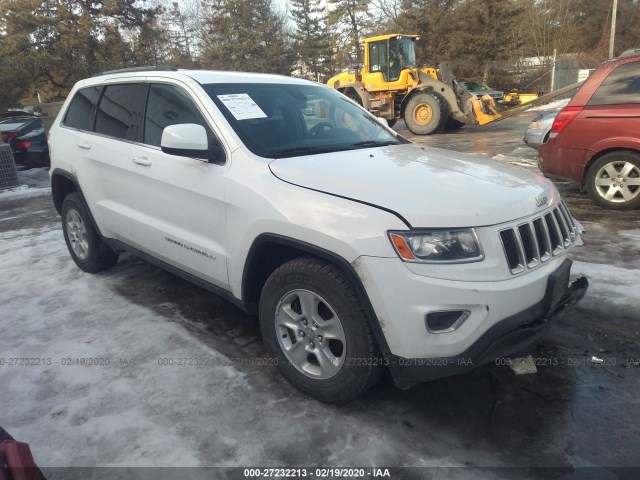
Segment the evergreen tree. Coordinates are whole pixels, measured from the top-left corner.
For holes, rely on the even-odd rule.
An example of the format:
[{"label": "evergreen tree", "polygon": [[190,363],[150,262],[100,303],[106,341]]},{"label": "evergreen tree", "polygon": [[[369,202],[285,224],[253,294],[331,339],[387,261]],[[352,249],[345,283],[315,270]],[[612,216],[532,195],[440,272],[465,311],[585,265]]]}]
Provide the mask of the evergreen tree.
[{"label": "evergreen tree", "polygon": [[324,17],[324,10],[320,5],[320,0],[291,0],[291,16],[295,24],[295,29],[291,36],[297,59],[303,68],[303,75],[313,80],[323,79],[328,75],[331,55],[331,47],[326,25],[323,21]]},{"label": "evergreen tree", "polygon": [[0,48],[0,56],[4,61],[22,64],[22,73],[32,80],[25,86],[3,84],[3,88],[22,90],[22,94],[32,95],[32,101],[36,101],[35,92],[40,92],[44,102],[63,99],[76,81],[100,70],[129,65],[133,58],[130,46],[123,37],[123,32],[138,29],[155,16],[156,11],[135,0],[22,0],[3,0],[0,4],[0,30],[4,35]]},{"label": "evergreen tree", "polygon": [[370,16],[368,10],[369,4],[369,0],[328,0],[330,9],[329,21],[331,26],[337,33],[342,47],[348,51],[355,51],[356,57],[359,64],[362,60],[362,54],[359,45],[366,31],[370,24],[369,20]]},{"label": "evergreen tree", "polygon": [[293,58],[293,51],[288,41],[284,18],[273,11],[270,0],[255,0],[251,2],[244,0],[214,0],[208,4],[209,13],[203,24],[202,59],[203,68],[210,68],[218,70],[226,70],[290,74],[292,70]]}]

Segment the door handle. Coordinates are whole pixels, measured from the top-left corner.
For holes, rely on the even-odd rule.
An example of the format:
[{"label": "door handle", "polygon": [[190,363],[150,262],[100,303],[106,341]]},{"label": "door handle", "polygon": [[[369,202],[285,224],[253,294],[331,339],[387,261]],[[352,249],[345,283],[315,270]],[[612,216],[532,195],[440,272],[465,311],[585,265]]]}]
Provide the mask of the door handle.
[{"label": "door handle", "polygon": [[143,156],[134,156],[132,159],[133,162],[140,165],[146,166],[150,166],[153,164],[152,163],[147,157]]},{"label": "door handle", "polygon": [[81,142],[77,144],[77,147],[83,149],[90,150],[91,148],[91,144],[87,142]]}]

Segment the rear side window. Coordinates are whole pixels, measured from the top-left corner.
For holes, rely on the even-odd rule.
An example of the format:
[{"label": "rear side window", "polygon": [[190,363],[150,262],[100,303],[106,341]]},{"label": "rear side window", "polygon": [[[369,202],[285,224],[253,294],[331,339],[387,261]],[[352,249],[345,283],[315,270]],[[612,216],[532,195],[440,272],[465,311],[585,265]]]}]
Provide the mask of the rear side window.
[{"label": "rear side window", "polygon": [[138,84],[120,84],[106,86],[97,110],[95,132],[117,138],[128,140],[134,140],[135,118],[135,109],[137,102]]},{"label": "rear side window", "polygon": [[92,114],[99,98],[100,91],[100,87],[90,87],[79,90],[75,95],[68,109],[63,122],[66,126],[83,130],[93,130],[93,119]]},{"label": "rear side window", "polygon": [[635,62],[622,65],[613,70],[609,75],[602,83],[591,98],[587,105],[635,104],[640,104],[640,62]]}]

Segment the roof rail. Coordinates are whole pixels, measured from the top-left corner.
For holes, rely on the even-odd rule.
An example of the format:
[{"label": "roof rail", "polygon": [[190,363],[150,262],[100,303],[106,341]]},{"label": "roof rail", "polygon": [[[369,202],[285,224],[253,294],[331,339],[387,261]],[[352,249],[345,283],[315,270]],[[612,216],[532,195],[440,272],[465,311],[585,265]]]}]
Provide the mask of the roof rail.
[{"label": "roof rail", "polygon": [[123,73],[141,72],[148,71],[177,71],[178,69],[174,67],[166,66],[151,66],[147,67],[136,67],[119,69],[101,72],[96,73],[91,76],[94,77],[110,74]]}]

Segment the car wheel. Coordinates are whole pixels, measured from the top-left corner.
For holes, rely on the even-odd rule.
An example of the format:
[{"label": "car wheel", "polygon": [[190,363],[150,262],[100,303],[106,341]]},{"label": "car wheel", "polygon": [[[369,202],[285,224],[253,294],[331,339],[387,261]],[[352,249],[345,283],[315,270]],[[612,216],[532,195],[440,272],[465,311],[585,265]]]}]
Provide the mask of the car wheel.
[{"label": "car wheel", "polygon": [[637,153],[626,151],[617,151],[605,155],[595,161],[588,170],[586,181],[586,187],[589,194],[596,203],[607,208],[619,210],[628,210],[640,207],[640,157]]},{"label": "car wheel", "polygon": [[350,283],[339,269],[333,265],[315,258],[298,258],[282,265],[269,276],[261,293],[259,312],[261,332],[265,343],[277,359],[280,372],[290,383],[301,391],[323,402],[335,404],[345,403],[359,396],[376,383],[384,371],[382,357],[368,322],[360,299]]},{"label": "car wheel", "polygon": [[63,202],[61,213],[64,238],[72,258],[79,268],[90,273],[95,273],[108,269],[117,263],[119,254],[106,245],[99,236],[92,222],[81,196],[77,193],[73,193],[66,196]]},{"label": "car wheel", "polygon": [[449,114],[448,108],[444,99],[436,93],[419,93],[413,96],[408,102],[405,109],[404,116],[405,123],[408,129],[413,133],[419,135],[427,135],[437,133],[443,128],[447,121]]}]

